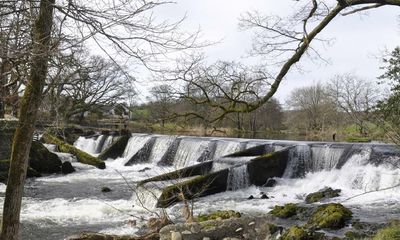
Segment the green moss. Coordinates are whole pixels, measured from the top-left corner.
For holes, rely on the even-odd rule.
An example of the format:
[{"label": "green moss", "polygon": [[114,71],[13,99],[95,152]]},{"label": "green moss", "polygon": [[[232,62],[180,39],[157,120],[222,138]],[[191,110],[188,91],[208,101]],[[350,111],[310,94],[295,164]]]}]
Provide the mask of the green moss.
[{"label": "green moss", "polygon": [[309,234],[308,233],[306,229],[301,227],[296,226],[292,226],[285,232],[281,238],[281,240],[310,240]]},{"label": "green moss", "polygon": [[87,153],[82,151],[67,143],[63,141],[52,135],[45,133],[42,137],[42,138],[46,143],[53,144],[57,145],[59,151],[72,154],[76,156],[77,160],[82,163],[95,166],[96,167],[101,169],[105,169],[105,163],[101,160]]},{"label": "green moss", "polygon": [[333,229],[339,229],[345,226],[346,222],[351,219],[352,215],[351,211],[340,204],[334,203],[320,205],[310,218],[307,224],[308,227],[318,228]]},{"label": "green moss", "polygon": [[208,214],[200,215],[196,218],[199,222],[203,222],[211,220],[218,220],[234,218],[240,218],[241,216],[241,214],[232,210],[221,210]]},{"label": "green moss", "polygon": [[313,203],[318,202],[324,199],[336,197],[341,196],[338,194],[342,191],[338,189],[327,188],[325,188],[310,194],[306,196],[306,200],[305,198],[306,203]]},{"label": "green moss", "polygon": [[289,203],[282,206],[276,205],[269,213],[275,216],[275,217],[284,218],[288,218],[296,215],[299,207],[295,204],[291,203]]},{"label": "green moss", "polygon": [[364,239],[368,237],[367,235],[363,233],[359,233],[351,231],[349,231],[345,233],[345,236],[346,238],[351,240]]},{"label": "green moss", "polygon": [[390,226],[382,229],[378,231],[376,235],[374,236],[373,240],[396,240],[400,239],[400,225],[397,221],[397,223],[394,223]]}]

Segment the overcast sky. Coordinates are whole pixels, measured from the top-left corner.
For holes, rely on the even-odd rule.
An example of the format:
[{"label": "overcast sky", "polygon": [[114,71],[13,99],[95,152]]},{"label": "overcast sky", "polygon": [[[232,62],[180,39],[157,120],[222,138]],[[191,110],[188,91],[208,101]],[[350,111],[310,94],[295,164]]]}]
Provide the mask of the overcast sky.
[{"label": "overcast sky", "polygon": [[[290,91],[297,87],[309,85],[319,81],[325,82],[335,74],[351,72],[373,80],[381,74],[381,57],[385,49],[391,50],[400,43],[400,25],[399,21],[400,9],[396,7],[383,7],[378,9],[370,10],[368,14],[339,17],[324,30],[321,36],[334,39],[333,44],[325,49],[319,49],[325,59],[329,60],[331,64],[315,64],[310,61],[303,61],[303,73],[293,71],[288,75],[275,96],[283,103]],[[177,3],[163,8],[159,14],[163,17],[174,19],[187,15],[184,28],[188,30],[194,30],[201,27],[203,39],[215,41],[222,40],[219,44],[209,47],[205,51],[210,61],[219,59],[226,60],[239,60],[246,61],[244,57],[251,46],[251,33],[238,30],[238,19],[243,12],[255,10],[268,14],[276,14],[284,16],[290,13],[293,8],[294,0],[250,0],[246,1],[240,0],[177,0]]]}]

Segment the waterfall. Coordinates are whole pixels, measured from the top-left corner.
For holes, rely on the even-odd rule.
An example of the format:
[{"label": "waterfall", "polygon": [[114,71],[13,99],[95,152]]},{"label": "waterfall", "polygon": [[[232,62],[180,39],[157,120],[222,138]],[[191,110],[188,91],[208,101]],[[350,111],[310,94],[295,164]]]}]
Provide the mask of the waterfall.
[{"label": "waterfall", "polygon": [[310,169],[306,169],[307,162],[309,162],[311,158],[311,154],[309,145],[303,144],[302,145],[298,145],[294,148],[291,148],[289,152],[289,157],[288,161],[287,166],[283,175],[284,178],[289,178],[304,177],[308,170]]},{"label": "waterfall", "polygon": [[80,137],[74,142],[74,146],[79,149],[92,155],[96,155],[100,153],[103,145],[106,139],[106,136],[104,135],[101,135],[97,136],[88,138],[84,137]]},{"label": "waterfall", "polygon": [[149,158],[149,162],[154,163],[158,163],[163,157],[166,153],[168,149],[173,143],[176,138],[175,136],[158,136],[154,144],[151,152]]},{"label": "waterfall", "polygon": [[222,140],[218,140],[216,143],[216,147],[213,158],[216,159],[220,158],[221,157],[241,150],[242,146],[243,146],[240,141],[232,141]]},{"label": "waterfall", "polygon": [[113,163],[113,165],[125,165],[137,152],[143,148],[148,141],[153,137],[149,135],[138,134],[134,134],[136,135],[132,135],[128,141],[127,145],[122,156],[122,157],[116,159]]},{"label": "waterfall", "polygon": [[209,151],[208,146],[209,148],[209,141],[207,140],[197,139],[185,138],[181,140],[175,155],[173,165],[178,168],[189,166],[196,164],[201,157],[205,151]]},{"label": "waterfall", "polygon": [[106,136],[108,137],[106,138],[100,152],[102,152],[110,146],[114,141],[115,137],[111,135],[110,136]]},{"label": "waterfall", "polygon": [[311,149],[311,156],[310,160],[307,164],[306,169],[306,171],[314,171],[329,170],[335,168],[339,162],[340,158],[344,152],[344,148],[340,147],[335,147],[331,145],[326,145],[322,146],[312,146]]},{"label": "waterfall", "polygon": [[230,168],[227,181],[227,190],[234,191],[240,189],[245,188],[249,186],[249,175],[247,169],[247,165],[241,165],[241,166]]}]

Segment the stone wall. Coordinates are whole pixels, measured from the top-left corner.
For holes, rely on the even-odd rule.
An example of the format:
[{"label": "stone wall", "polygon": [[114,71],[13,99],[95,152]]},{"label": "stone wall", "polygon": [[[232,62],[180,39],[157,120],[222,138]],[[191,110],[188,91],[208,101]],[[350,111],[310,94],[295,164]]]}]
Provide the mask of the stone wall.
[{"label": "stone wall", "polygon": [[13,120],[6,120],[0,119],[0,160],[6,159],[10,158],[12,142],[13,136],[17,125],[17,121]]}]

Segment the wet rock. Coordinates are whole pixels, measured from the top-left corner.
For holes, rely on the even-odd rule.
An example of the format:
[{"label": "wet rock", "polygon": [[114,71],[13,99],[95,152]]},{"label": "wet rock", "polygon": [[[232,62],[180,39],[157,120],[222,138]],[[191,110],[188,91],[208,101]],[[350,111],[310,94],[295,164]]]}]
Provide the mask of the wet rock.
[{"label": "wet rock", "polygon": [[137,237],[135,236],[122,236],[110,235],[98,233],[82,233],[81,235],[69,237],[68,240],[159,240],[159,234],[157,233],[153,233],[142,236]]},{"label": "wet rock", "polygon": [[[187,240],[221,239],[270,239],[272,234],[268,225],[272,225],[267,218],[254,218],[242,217],[240,218],[233,218],[221,220],[213,220],[202,222],[198,222],[187,224],[179,224],[169,225],[161,229],[160,234],[160,240],[171,240],[171,232],[177,232],[181,233],[182,239]],[[199,231],[195,233],[189,233],[192,227],[196,225]],[[255,224],[248,224],[252,222]]]},{"label": "wet rock", "polygon": [[300,227],[295,225],[286,230],[280,239],[281,240],[324,240],[329,238],[326,238],[324,233],[316,232],[311,229],[308,229],[304,227]]},{"label": "wet rock", "polygon": [[85,152],[80,150],[73,146],[65,142],[53,135],[47,134],[43,134],[42,138],[46,143],[51,144],[55,144],[61,152],[69,153],[75,155],[78,161],[84,164],[92,165],[100,169],[105,169],[106,167],[105,163],[101,159],[94,157],[91,155]]},{"label": "wet rock", "polygon": [[290,203],[289,203],[282,206],[276,205],[269,213],[276,217],[283,218],[288,218],[292,217],[296,215],[300,208],[296,204]]},{"label": "wet rock", "polygon": [[130,136],[130,134],[126,135],[122,135],[99,155],[98,158],[102,160],[106,160],[110,158],[113,159],[122,156],[122,155],[129,140]]},{"label": "wet rock", "polygon": [[197,218],[198,221],[201,222],[212,220],[218,220],[234,218],[239,218],[241,217],[241,213],[231,210],[220,210],[222,211],[217,211],[209,214],[199,215]]},{"label": "wet rock", "polygon": [[62,162],[61,161],[57,155],[49,151],[41,142],[37,141],[33,141],[31,147],[29,155],[29,166],[33,169],[40,173],[44,173],[48,174],[55,173],[60,173],[61,171]]},{"label": "wet rock", "polygon": [[362,239],[370,239],[368,235],[367,234],[351,231],[349,231],[345,233],[346,240],[347,239],[351,240]]},{"label": "wet rock", "polygon": [[108,187],[102,187],[101,192],[105,193],[113,191]]},{"label": "wet rock", "polygon": [[340,196],[341,189],[333,189],[329,187],[327,187],[322,189],[321,189],[318,191],[307,195],[305,200],[307,204],[308,203],[314,203],[323,200]]},{"label": "wet rock", "polygon": [[66,161],[62,163],[61,170],[63,174],[69,174],[75,172],[75,168],[72,166],[71,162],[67,161]]},{"label": "wet rock", "polygon": [[261,199],[269,199],[269,198],[266,194],[262,194]]},{"label": "wet rock", "polygon": [[152,169],[148,167],[146,167],[142,169],[137,172],[144,172]]},{"label": "wet rock", "polygon": [[250,199],[254,199],[254,196],[252,195],[251,195],[246,199],[252,200]]},{"label": "wet rock", "polygon": [[352,212],[348,209],[342,205],[338,203],[330,203],[319,206],[309,219],[307,226],[318,229],[339,229],[344,227],[352,217]]},{"label": "wet rock", "polygon": [[272,187],[276,186],[277,182],[275,179],[271,178],[269,178],[264,186],[267,187]]},{"label": "wet rock", "polygon": [[396,222],[392,222],[391,225],[385,228],[380,229],[377,233],[373,238],[373,240],[396,240],[400,239],[400,222],[398,221],[394,221]]}]

